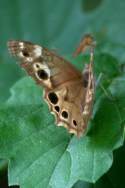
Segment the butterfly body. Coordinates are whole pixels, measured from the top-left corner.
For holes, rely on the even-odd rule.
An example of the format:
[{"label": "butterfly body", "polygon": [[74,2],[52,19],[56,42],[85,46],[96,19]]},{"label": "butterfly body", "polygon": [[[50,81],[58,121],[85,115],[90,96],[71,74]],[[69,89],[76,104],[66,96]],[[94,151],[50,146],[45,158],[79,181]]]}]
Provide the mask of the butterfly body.
[{"label": "butterfly body", "polygon": [[73,133],[80,137],[86,129],[89,117],[91,113],[91,107],[93,102],[94,86],[92,66],[92,63],[88,64],[87,65],[83,73],[78,70],[70,63],[66,60],[61,57],[57,56],[54,52],[49,51],[49,50],[38,45],[33,44],[29,42],[21,41],[12,41],[14,40],[8,42],[9,49],[11,54],[21,61],[21,65],[26,71],[36,82],[38,84],[44,87],[44,100],[48,103],[50,111],[55,115],[57,125],[66,127],[70,133]]}]

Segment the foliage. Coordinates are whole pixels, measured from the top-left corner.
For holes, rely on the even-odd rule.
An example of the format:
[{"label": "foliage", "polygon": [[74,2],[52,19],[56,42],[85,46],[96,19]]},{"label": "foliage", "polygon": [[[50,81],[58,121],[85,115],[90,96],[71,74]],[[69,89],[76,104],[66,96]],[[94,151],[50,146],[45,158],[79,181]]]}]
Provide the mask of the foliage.
[{"label": "foliage", "polygon": [[[116,182],[116,168],[120,171],[125,161],[121,156],[125,149],[118,150],[118,155],[122,164],[117,165],[116,152],[115,153],[115,161],[110,171],[107,173],[113,162],[113,150],[123,145],[123,133],[125,118],[125,74],[123,69],[125,56],[124,53],[124,43],[123,38],[125,29],[124,24],[124,14],[125,2],[122,0],[119,2],[116,0],[107,1],[101,0],[95,0],[89,7],[86,0],[80,1],[61,1],[57,0],[53,2],[49,0],[28,1],[21,0],[13,1],[6,0],[1,2],[0,11],[1,26],[0,30],[1,34],[0,39],[1,43],[0,70],[0,89],[1,93],[0,98],[0,158],[8,160],[8,173],[9,185],[20,185],[21,188],[42,188],[68,188],[89,187],[93,186],[101,188],[106,187],[125,187],[124,177],[120,185],[121,176],[119,171],[119,178]],[[87,31],[93,33],[97,41],[94,70],[97,81],[101,73],[102,76],[96,90],[95,100],[92,118],[88,127],[88,131],[87,135],[79,139],[74,136],[69,135],[65,129],[56,127],[54,121],[54,117],[50,114],[47,106],[42,98],[42,89],[36,85],[32,79],[28,77],[24,77],[17,81],[24,74],[16,64],[10,62],[12,61],[7,52],[5,44],[9,39],[14,38],[29,40],[52,49],[57,48],[63,54],[81,70],[84,62],[88,60],[88,56],[81,56],[75,59],[71,58],[71,54],[77,45],[80,39]],[[113,13],[116,8],[117,16]],[[125,169],[122,169],[123,174]]]}]

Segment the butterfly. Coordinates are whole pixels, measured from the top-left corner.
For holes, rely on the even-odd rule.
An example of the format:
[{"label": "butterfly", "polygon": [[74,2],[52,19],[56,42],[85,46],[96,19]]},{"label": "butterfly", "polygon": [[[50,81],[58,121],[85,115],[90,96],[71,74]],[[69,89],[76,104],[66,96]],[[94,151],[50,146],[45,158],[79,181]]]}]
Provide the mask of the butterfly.
[{"label": "butterfly", "polygon": [[21,62],[20,64],[26,71],[36,82],[38,84],[44,88],[44,94],[43,98],[47,103],[49,107],[51,113],[55,114],[56,126],[64,126],[69,132],[74,134],[79,137],[85,133],[88,122],[90,119],[92,111],[94,95],[95,88],[95,84],[93,72],[94,41],[92,36],[88,34],[81,40],[80,44],[73,55],[76,56],[85,51],[88,46],[90,49],[90,62],[85,67],[82,73],[74,67],[70,62],[59,56],[55,52],[51,51],[46,48],[30,42],[25,41],[11,40],[8,43],[8,48],[11,55]]}]

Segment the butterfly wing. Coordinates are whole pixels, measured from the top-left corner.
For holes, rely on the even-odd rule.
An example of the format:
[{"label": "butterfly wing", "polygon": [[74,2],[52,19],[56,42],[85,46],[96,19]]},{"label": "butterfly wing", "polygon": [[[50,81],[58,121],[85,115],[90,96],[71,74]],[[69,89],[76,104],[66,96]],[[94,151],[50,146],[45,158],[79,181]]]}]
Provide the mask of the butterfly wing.
[{"label": "butterfly wing", "polygon": [[37,83],[41,84],[47,88],[51,88],[49,89],[55,88],[59,85],[68,81],[81,78],[81,73],[71,64],[69,62],[58,56],[53,52],[52,52],[47,49],[29,42],[19,41],[13,41],[13,40],[8,42],[8,45],[10,53],[19,60],[21,61],[21,66],[25,68],[25,69],[28,73],[30,75],[37,81]]},{"label": "butterfly wing", "polygon": [[90,76],[91,78],[89,67],[86,68],[83,74],[74,67],[74,66],[64,59],[58,56],[53,52],[52,52],[47,49],[35,44],[29,42],[21,41],[15,41],[13,40],[8,42],[9,52],[21,62],[21,65],[34,80],[40,85],[44,86],[45,90],[44,98],[47,102],[49,106],[50,110],[54,114],[56,118],[56,122],[58,126],[62,125],[68,129],[72,133],[76,134],[77,136],[81,135],[85,131],[87,123],[89,118],[90,112],[90,107],[92,103],[92,96],[88,103],[86,101],[88,97],[88,88],[90,88]]}]

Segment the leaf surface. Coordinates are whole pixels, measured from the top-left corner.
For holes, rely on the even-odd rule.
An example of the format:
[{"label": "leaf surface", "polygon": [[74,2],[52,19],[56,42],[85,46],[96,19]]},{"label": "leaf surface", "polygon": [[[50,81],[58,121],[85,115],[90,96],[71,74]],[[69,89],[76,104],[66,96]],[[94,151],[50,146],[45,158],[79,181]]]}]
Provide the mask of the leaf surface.
[{"label": "leaf surface", "polygon": [[[110,79],[110,83],[106,85],[106,89],[111,93],[112,99],[107,97],[104,92],[100,93],[100,97],[97,98],[94,106],[92,119],[88,127],[88,134],[85,136],[79,139],[75,137],[71,137],[64,128],[56,127],[54,124],[54,117],[50,114],[47,106],[42,99],[42,89],[36,85],[32,79],[28,77],[24,78],[18,82],[11,88],[11,97],[7,100],[6,105],[1,106],[0,111],[0,157],[3,158],[8,159],[9,163],[9,185],[18,184],[23,188],[39,187],[64,188],[70,188],[79,179],[90,182],[95,182],[110,168],[113,161],[112,151],[122,145],[123,141],[123,133],[124,111],[125,101],[123,97],[125,95],[125,91],[123,87],[125,80],[125,75],[119,75],[119,68],[116,61],[114,66],[114,61],[111,61],[112,57],[110,57],[109,63],[112,68],[112,71],[106,72],[106,66],[108,70],[107,60],[108,56],[105,55],[105,59],[102,63],[102,70],[99,63],[102,59],[102,55],[97,58],[95,69],[96,75],[105,70],[105,76],[107,72],[106,78]],[[77,58],[75,63],[79,64]],[[99,87],[97,87],[97,92],[98,94]]]}]

